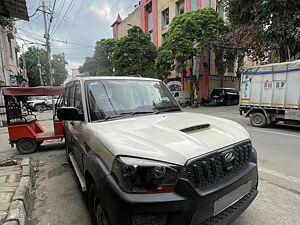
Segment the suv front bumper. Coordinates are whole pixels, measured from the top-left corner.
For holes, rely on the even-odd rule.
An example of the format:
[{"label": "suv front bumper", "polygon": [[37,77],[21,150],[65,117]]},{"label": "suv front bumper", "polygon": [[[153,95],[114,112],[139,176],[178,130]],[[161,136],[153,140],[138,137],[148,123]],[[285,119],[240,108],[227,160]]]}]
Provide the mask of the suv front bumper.
[{"label": "suv front bumper", "polygon": [[[106,176],[103,184],[104,186],[103,201],[109,217],[111,225],[210,225],[214,224],[223,225],[228,224],[240,215],[251,203],[257,195],[257,186],[258,180],[256,164],[250,162],[248,166],[233,176],[211,187],[205,189],[197,190],[186,179],[179,179],[173,193],[153,194],[136,194],[124,193],[119,187],[111,175]],[[223,207],[221,212],[216,212],[216,202],[225,196],[234,196],[237,189],[247,184],[249,189],[241,198],[234,199],[229,205]]]}]

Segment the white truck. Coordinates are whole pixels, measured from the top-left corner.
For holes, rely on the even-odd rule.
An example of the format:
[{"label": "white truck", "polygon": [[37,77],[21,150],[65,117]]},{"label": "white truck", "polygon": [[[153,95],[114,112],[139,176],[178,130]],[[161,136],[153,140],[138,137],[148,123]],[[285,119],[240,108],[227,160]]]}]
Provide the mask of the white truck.
[{"label": "white truck", "polygon": [[246,112],[246,117],[250,117],[251,125],[258,127],[263,127],[269,124],[276,123],[282,120],[285,124],[300,125],[300,60],[291,62],[279,63],[250,67],[245,67],[241,69],[241,78],[240,111],[241,115]]}]

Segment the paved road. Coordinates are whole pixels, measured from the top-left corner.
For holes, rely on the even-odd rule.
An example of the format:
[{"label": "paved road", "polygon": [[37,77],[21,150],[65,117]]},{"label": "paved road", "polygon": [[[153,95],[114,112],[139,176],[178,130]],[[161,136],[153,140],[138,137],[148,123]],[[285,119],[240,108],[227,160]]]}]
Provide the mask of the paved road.
[{"label": "paved road", "polygon": [[[86,204],[86,197],[81,193],[78,181],[71,167],[65,163],[64,147],[62,143],[56,142],[47,142],[43,148],[30,156],[39,163],[35,186],[35,201],[31,219],[30,220],[30,225],[90,225],[90,219]],[[299,149],[297,154],[297,146],[299,146],[299,129],[277,126],[270,129],[254,129],[250,127],[248,121],[238,116],[236,107],[216,107],[213,108],[185,109],[188,111],[193,111],[199,113],[212,114],[221,116],[232,119],[240,123],[248,129],[252,136],[255,147],[257,148],[260,156],[260,164],[268,168],[273,169],[284,174],[298,176],[292,172],[298,169],[290,168],[286,169],[284,165],[291,165],[290,162],[299,161]],[[276,224],[285,225],[296,225],[300,224],[300,194],[278,186],[273,184],[271,180],[260,180],[259,189],[259,196],[243,215],[236,220],[232,225],[272,225]],[[0,128],[0,157],[3,158],[11,157],[22,158],[15,149],[10,149],[7,143],[7,134],[5,128]],[[47,129],[51,129],[51,123],[45,119],[52,117],[50,113],[45,113],[38,116],[43,120],[42,123]],[[270,160],[282,157],[286,160],[283,165],[277,166]],[[290,151],[281,151],[281,146],[289,145]],[[263,136],[268,138],[269,143],[265,143]],[[299,165],[295,163],[294,167],[299,168]],[[287,141],[291,143],[284,143]]]}]

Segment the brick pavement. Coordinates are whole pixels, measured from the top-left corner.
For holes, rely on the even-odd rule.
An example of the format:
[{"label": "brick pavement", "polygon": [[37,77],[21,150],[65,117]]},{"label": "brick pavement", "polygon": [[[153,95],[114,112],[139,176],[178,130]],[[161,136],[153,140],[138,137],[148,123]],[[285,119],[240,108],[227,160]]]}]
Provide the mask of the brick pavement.
[{"label": "brick pavement", "polygon": [[0,167],[0,224],[3,222],[6,217],[8,213],[9,207],[13,197],[18,187],[22,174],[22,170],[21,165],[11,165],[13,166]]}]

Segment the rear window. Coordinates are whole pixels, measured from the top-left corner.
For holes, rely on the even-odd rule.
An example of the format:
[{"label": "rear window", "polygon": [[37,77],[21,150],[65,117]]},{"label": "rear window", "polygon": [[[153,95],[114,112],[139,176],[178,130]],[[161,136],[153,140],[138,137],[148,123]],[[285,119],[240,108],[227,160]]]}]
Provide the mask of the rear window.
[{"label": "rear window", "polygon": [[221,95],[223,91],[223,89],[215,89],[212,91],[212,95]]}]

